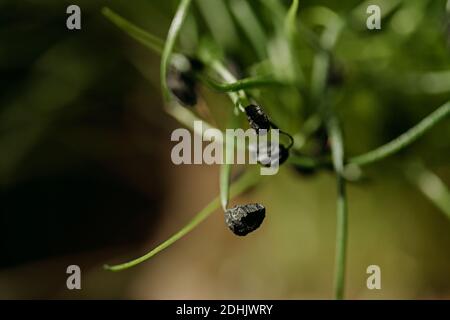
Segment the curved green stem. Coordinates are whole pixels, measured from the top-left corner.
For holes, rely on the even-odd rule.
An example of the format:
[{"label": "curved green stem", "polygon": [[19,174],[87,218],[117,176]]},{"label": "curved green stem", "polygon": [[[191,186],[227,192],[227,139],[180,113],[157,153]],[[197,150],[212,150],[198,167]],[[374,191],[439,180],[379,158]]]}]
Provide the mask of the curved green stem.
[{"label": "curved green stem", "polygon": [[[204,81],[208,85],[214,89],[219,91],[231,93],[230,96],[234,102],[241,100],[246,97],[242,92],[242,90],[271,85],[284,85],[270,76],[262,77],[249,78],[238,80],[220,63],[217,61],[208,61],[207,65],[210,65],[225,81],[225,83],[220,83],[210,79],[203,75],[199,75],[200,80]],[[167,46],[163,40],[145,31],[108,8],[104,7],[102,12],[110,21],[137,41],[161,56]],[[167,56],[164,65],[171,62],[168,60],[170,60]],[[172,36],[176,36],[171,32],[173,43],[176,39]],[[167,75],[167,66],[163,69]],[[233,92],[241,92],[239,96]],[[166,83],[164,80],[163,88]],[[173,46],[171,50],[173,52]]]},{"label": "curved green stem", "polygon": [[409,145],[415,141],[440,121],[450,115],[450,100],[421,121],[415,126],[392,141],[376,149],[359,156],[353,157],[348,160],[348,163],[351,163],[359,165],[365,165],[385,158],[395,153]]},{"label": "curved green stem", "polygon": [[[168,239],[146,254],[136,259],[122,264],[110,266],[105,264],[104,269],[111,271],[121,271],[137,265],[151,258],[176,242],[190,232],[208,217],[217,209],[220,207],[220,201],[218,196],[197,214],[188,224]],[[256,185],[259,180],[259,175],[253,170],[248,172],[232,185],[231,190],[231,197],[236,196]]]},{"label": "curved green stem", "polygon": [[295,36],[295,33],[297,29],[296,19],[297,13],[298,15],[299,4],[299,0],[293,0],[286,16],[285,24],[285,28],[289,37]]},{"label": "curved green stem", "polygon": [[233,0],[229,2],[230,9],[234,16],[238,25],[240,26],[253,46],[258,56],[259,60],[265,60],[267,57],[266,46],[268,42],[266,34],[263,28],[255,14],[250,1]]},{"label": "curved green stem", "polygon": [[420,161],[415,161],[408,166],[404,169],[406,177],[410,180],[412,184],[416,186],[434,205],[442,211],[446,217],[446,218],[450,219],[450,190],[441,179],[440,177],[430,170]]},{"label": "curved green stem", "polygon": [[174,49],[175,43],[181,29],[182,25],[186,18],[189,10],[190,5],[192,2],[192,0],[181,0],[180,4],[174,17],[171,24],[162,54],[160,76],[161,85],[164,97],[166,101],[170,101],[170,92],[167,83],[167,74],[170,63],[171,56]]},{"label": "curved green stem", "polygon": [[336,249],[334,287],[335,298],[339,300],[344,299],[345,283],[346,258],[348,231],[348,214],[347,209],[346,182],[343,175],[344,165],[344,150],[342,134],[339,124],[336,118],[335,117],[328,119],[327,126],[331,143],[333,163],[337,178],[337,215],[336,238]]},{"label": "curved green stem", "polygon": [[120,29],[125,32],[137,41],[153,51],[158,54],[162,54],[164,46],[164,41],[161,39],[147,32],[133,24],[116,13],[108,7],[103,7],[101,11],[104,16]]},{"label": "curved green stem", "polygon": [[211,79],[205,76],[199,76],[200,80],[206,83],[210,87],[215,90],[222,92],[236,92],[242,90],[249,89],[266,86],[271,86],[275,85],[280,86],[284,84],[270,76],[264,77],[254,77],[246,78],[232,82],[225,83],[221,83]]},{"label": "curved green stem", "polygon": [[[224,212],[226,211],[229,203],[230,189],[230,184],[232,168],[232,164],[234,159],[234,140],[232,144],[228,139],[225,139],[225,153],[224,157],[225,163],[221,164],[220,171],[220,191],[221,205]],[[239,119],[232,108],[230,113],[229,111],[228,129],[233,129],[237,128],[239,123]]]},{"label": "curved green stem", "polygon": [[[450,115],[450,101],[440,107],[413,127],[398,137],[384,145],[377,148],[364,154],[347,159],[346,164],[355,164],[361,166],[370,164],[383,159],[394,154],[404,148],[408,146],[418,139],[428,131],[433,128],[436,124],[445,119]],[[289,159],[291,163],[312,168],[330,164],[329,159],[318,160],[314,158],[303,157],[296,155],[292,155],[290,159]]]},{"label": "curved green stem", "polygon": [[[230,163],[226,162],[220,166],[220,193],[221,205],[224,212],[226,211],[228,206],[229,200],[229,188],[231,175],[231,171],[232,167]],[[226,149],[228,153],[228,145]]]},{"label": "curved green stem", "polygon": [[[230,84],[234,83],[237,81],[233,74],[218,60],[214,60],[210,62],[211,68],[221,77],[222,77],[224,81]],[[235,105],[239,109],[244,113],[244,109],[249,103],[247,96],[244,90],[240,90],[236,92],[228,92],[228,95]]]}]

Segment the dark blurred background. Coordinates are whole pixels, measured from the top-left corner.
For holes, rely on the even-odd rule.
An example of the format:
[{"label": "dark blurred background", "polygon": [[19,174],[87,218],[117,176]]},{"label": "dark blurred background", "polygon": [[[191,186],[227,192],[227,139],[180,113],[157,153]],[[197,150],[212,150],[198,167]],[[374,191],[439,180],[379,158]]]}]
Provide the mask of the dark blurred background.
[{"label": "dark blurred background", "polygon": [[[262,228],[247,238],[237,238],[226,229],[219,211],[189,235],[147,263],[118,274],[102,270],[102,263],[121,262],[146,252],[183,226],[190,218],[219,193],[217,166],[174,166],[170,160],[170,132],[181,125],[164,113],[159,84],[159,57],[131,39],[102,16],[100,9],[106,5],[142,28],[164,39],[178,1],[120,1],[2,0],[0,10],[0,298],[127,298],[148,299],[181,298],[260,298],[291,299],[332,297],[335,225],[335,183],[333,174],[327,171],[305,176],[286,165],[277,176],[264,179],[263,185],[233,202],[259,201],[267,207],[267,218]],[[301,1],[299,19],[317,33],[312,21],[321,19],[321,8],[329,8],[350,22],[343,31],[334,53],[346,75],[337,104],[344,125],[348,155],[363,153],[401,134],[450,98],[449,18],[445,1]],[[348,257],[348,298],[450,299],[450,225],[449,208],[432,196],[450,182],[450,127],[448,118],[408,149],[382,162],[365,168],[362,181],[349,184],[350,231]],[[223,52],[249,75],[262,58],[275,65],[282,49],[277,29],[277,15],[284,16],[291,1],[256,0],[247,2],[266,32],[267,43],[259,43],[263,50],[251,49],[251,40],[238,23],[235,11],[244,12],[237,1],[197,0],[179,43],[187,51],[194,51],[203,38],[215,40]],[[270,89],[253,93],[277,121],[293,133],[301,127],[309,106],[297,89]],[[367,4],[380,4],[383,14],[382,31],[365,30]],[[82,270],[82,291],[68,291],[65,286],[67,265],[78,264]],[[72,3],[82,7],[82,31],[69,31],[66,27],[66,9]],[[374,263],[382,267],[382,291],[366,289],[366,267]],[[201,87],[202,103],[220,110],[226,99]],[[312,54],[305,43],[297,57],[307,70],[311,69]],[[267,56],[257,57],[266,48]]]}]

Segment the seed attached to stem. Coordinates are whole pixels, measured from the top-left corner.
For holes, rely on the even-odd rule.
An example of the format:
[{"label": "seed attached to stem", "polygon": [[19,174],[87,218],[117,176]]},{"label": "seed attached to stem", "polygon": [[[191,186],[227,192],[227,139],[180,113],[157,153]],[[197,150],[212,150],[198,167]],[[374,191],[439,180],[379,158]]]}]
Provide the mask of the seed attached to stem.
[{"label": "seed attached to stem", "polygon": [[225,221],[230,230],[235,234],[239,236],[244,236],[251,232],[255,231],[260,226],[263,221],[265,217],[265,207],[258,203],[254,204],[239,205],[225,211]]},{"label": "seed attached to stem", "polygon": [[289,149],[280,144],[279,146],[278,163],[280,165],[281,165],[286,162],[286,161],[289,157]]},{"label": "seed attached to stem", "polygon": [[246,107],[245,110],[250,126],[259,134],[259,130],[263,130],[261,129],[267,130],[267,133],[271,128],[271,123],[268,117],[260,106],[254,105],[253,104]]},{"label": "seed attached to stem", "polygon": [[172,61],[167,78],[168,87],[178,102],[184,106],[191,107],[197,104],[197,85],[195,73],[201,71],[203,67],[202,63],[198,60],[193,58],[188,59],[188,58],[178,56]]},{"label": "seed attached to stem", "polygon": [[170,68],[168,76],[168,86],[170,90],[175,97],[181,105],[192,107],[197,103],[197,96],[195,86],[195,82],[193,82],[191,78],[184,73],[177,70],[173,68]]},{"label": "seed attached to stem", "polygon": [[259,164],[265,167],[272,167],[276,165],[281,165],[286,162],[289,157],[289,149],[281,144],[276,145],[270,142],[269,145],[267,145],[263,144],[253,144],[249,145],[249,150],[253,158],[256,159]]}]

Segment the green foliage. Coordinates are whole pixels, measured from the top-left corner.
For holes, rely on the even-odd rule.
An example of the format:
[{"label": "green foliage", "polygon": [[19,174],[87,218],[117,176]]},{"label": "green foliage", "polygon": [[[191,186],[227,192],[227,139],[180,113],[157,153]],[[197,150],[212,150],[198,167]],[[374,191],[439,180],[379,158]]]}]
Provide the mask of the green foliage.
[{"label": "green foliage", "polygon": [[[347,157],[348,149],[361,149],[357,141],[367,141],[365,133],[357,126],[371,117],[370,107],[378,107],[381,115],[400,100],[404,111],[412,100],[416,110],[424,102],[436,104],[449,100],[447,96],[431,96],[437,92],[441,94],[450,92],[448,77],[434,74],[432,78],[441,80],[438,86],[429,87],[416,81],[427,76],[424,71],[432,68],[449,66],[448,53],[443,43],[430,52],[426,44],[430,41],[438,42],[438,36],[428,24],[422,23],[424,9],[437,11],[437,5],[426,0],[416,1],[412,4],[405,1],[388,2],[380,0],[379,4],[386,8],[382,31],[371,34],[361,26],[365,13],[363,4],[345,15],[322,5],[301,6],[302,2],[293,0],[287,10],[279,1],[266,0],[263,6],[257,6],[249,2],[231,1],[229,8],[220,2],[221,12],[216,12],[208,1],[199,1],[200,16],[195,18],[206,23],[208,30],[200,34],[199,47],[194,55],[204,63],[206,68],[197,74],[197,79],[214,90],[227,93],[234,105],[231,111],[241,112],[251,97],[265,106],[274,120],[295,133],[296,141],[289,162],[300,169],[319,169],[333,166],[337,185],[337,220],[335,294],[336,299],[344,299],[348,224],[346,184],[346,165],[362,166],[382,160],[404,149],[450,115],[450,101],[444,104],[407,131],[390,142],[361,155]],[[170,94],[167,84],[167,72],[182,25],[187,16],[191,1],[181,0],[165,41],[161,64],[161,86],[165,99],[170,103]],[[147,260],[179,239],[194,228],[220,205],[217,198],[175,235],[144,256],[128,263],[107,268],[116,271],[125,269]],[[107,8],[102,12],[120,28],[158,53],[163,43],[155,37],[137,28]],[[308,143],[316,141],[316,132],[325,124],[332,151],[317,155],[308,151]],[[220,176],[220,202],[224,211],[228,205],[231,165],[223,165]],[[254,52],[245,49],[247,45],[236,51],[238,44],[236,33],[239,28],[243,30]],[[225,61],[225,56],[232,56],[244,75],[237,80]],[[189,127],[189,117],[195,117],[195,111],[178,111],[188,115],[182,122]],[[436,200],[443,211],[448,212],[448,201]],[[354,129],[345,136],[342,131],[351,126],[350,120],[354,121]],[[308,119],[319,119],[315,125],[309,126]],[[425,44],[420,47],[411,47],[419,40]],[[424,95],[418,100],[411,96],[418,93]],[[373,119],[374,127],[383,119]],[[382,138],[371,138],[380,145]],[[405,19],[417,19],[412,23],[405,23]],[[180,47],[179,53],[188,55]],[[380,96],[379,92],[391,92]],[[230,11],[236,20],[235,26]]]}]

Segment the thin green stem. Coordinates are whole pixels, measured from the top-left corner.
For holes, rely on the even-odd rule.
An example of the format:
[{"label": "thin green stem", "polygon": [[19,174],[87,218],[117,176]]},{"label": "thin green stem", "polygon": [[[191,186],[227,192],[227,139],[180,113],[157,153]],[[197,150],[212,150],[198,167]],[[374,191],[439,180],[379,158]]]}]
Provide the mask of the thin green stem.
[{"label": "thin green stem", "polygon": [[[270,76],[249,78],[238,80],[218,61],[207,63],[207,65],[211,64],[213,69],[227,82],[223,83],[220,83],[210,79],[203,75],[199,75],[199,78],[212,88],[219,91],[226,92],[238,92],[244,90],[263,86],[278,85],[284,85]],[[165,44],[163,40],[145,31],[108,8],[106,7],[102,9],[102,13],[114,24],[137,41],[153,51],[157,54],[162,55]],[[232,94],[232,100],[235,102],[239,100],[239,95]],[[240,97],[244,99],[245,95],[241,92]]]},{"label": "thin green stem", "polygon": [[287,16],[286,14],[285,26],[288,36],[291,37],[295,36],[295,34],[297,30],[297,20],[296,20],[298,12],[299,6],[299,0],[293,0],[291,6],[288,11]]},{"label": "thin green stem", "polygon": [[204,76],[199,76],[200,80],[213,89],[222,92],[235,92],[243,90],[248,89],[256,88],[266,86],[280,86],[285,85],[279,81],[278,81],[271,76],[259,77],[253,77],[241,79],[234,82],[228,83],[221,83],[211,79],[211,78]]},{"label": "thin green stem", "polygon": [[331,50],[335,45],[341,30],[343,26],[338,17],[332,15],[334,13],[326,11],[322,13],[329,13],[330,17],[325,23],[326,28],[321,36],[320,41],[321,47],[326,49],[317,52],[314,59],[313,66],[311,90],[312,101],[316,106],[326,126],[330,140],[332,156],[332,161],[336,177],[337,188],[336,229],[336,255],[335,260],[334,291],[335,299],[344,300],[346,267],[346,260],[348,221],[346,190],[346,183],[344,175],[344,165],[345,161],[343,137],[339,122],[329,104],[330,95],[327,91],[327,80],[331,58]]},{"label": "thin green stem", "polygon": [[353,157],[348,160],[348,163],[351,163],[359,165],[364,165],[372,163],[392,155],[411,144],[423,135],[430,129],[434,127],[438,123],[450,115],[450,100],[421,121],[415,126],[392,141],[376,149],[368,152],[359,156]]},{"label": "thin green stem", "polygon": [[[209,129],[217,129],[206,121],[201,119],[188,109],[184,107],[174,104],[175,105],[164,108],[165,111],[176,120],[187,128],[189,129],[199,136],[203,136],[210,141],[214,140],[214,142],[223,143],[223,140],[215,136],[213,137],[207,134]],[[202,121],[202,130],[198,130],[193,124],[197,121]]]},{"label": "thin green stem", "polygon": [[[231,173],[231,169],[232,167],[230,163],[226,162],[220,166],[220,194],[221,204],[223,211],[226,211],[228,206],[229,200],[229,189]],[[228,153],[228,144],[226,149]]]},{"label": "thin green stem", "polygon": [[174,17],[170,26],[162,55],[160,71],[160,77],[161,85],[164,97],[166,101],[170,101],[170,93],[167,82],[167,74],[170,63],[172,53],[174,49],[177,38],[180,32],[182,26],[187,16],[192,0],[181,0],[176,13]]},{"label": "thin green stem", "polygon": [[313,63],[313,67],[311,75],[311,97],[313,105],[318,106],[323,98],[323,95],[326,89],[328,71],[330,63],[330,54],[325,51],[318,51],[314,57]]},{"label": "thin green stem", "polygon": [[236,21],[245,33],[247,37],[254,47],[259,59],[263,60],[267,58],[266,46],[268,41],[264,30],[254,12],[249,2],[240,0],[234,0],[229,2],[230,8],[236,20]]},{"label": "thin green stem", "polygon": [[412,163],[404,169],[406,176],[411,182],[413,184],[438,208],[439,208],[446,217],[446,218],[450,219],[450,190],[445,184],[440,177],[430,170],[420,161],[417,161]]},{"label": "thin green stem", "polygon": [[342,175],[338,173],[337,178],[337,191],[338,193],[337,204],[336,247],[334,289],[335,299],[340,300],[344,299],[345,288],[347,247],[348,229],[348,214],[347,210],[346,187],[346,181]]},{"label": "thin green stem", "polygon": [[346,194],[346,182],[343,175],[344,165],[344,149],[342,133],[338,122],[335,117],[331,117],[327,122],[327,126],[330,138],[332,152],[333,164],[337,178],[337,214],[336,237],[336,249],[334,287],[335,298],[339,300],[344,299],[345,285],[346,260],[348,225],[347,199]]},{"label": "thin green stem", "polygon": [[298,40],[300,39],[297,26],[297,18],[299,7],[299,0],[293,0],[289,9],[286,15],[284,26],[284,31],[287,37],[288,41],[289,50],[290,58],[293,70],[295,70],[295,80],[298,87],[305,87],[305,79],[304,72],[301,65],[301,61],[297,58],[302,55]]},{"label": "thin green stem", "polygon": [[[220,184],[220,195],[222,208],[225,212],[228,206],[229,200],[230,185],[232,166],[234,155],[234,142],[229,141],[229,139],[225,139],[225,162],[221,165],[220,170],[220,178],[219,176]],[[234,129],[238,126],[239,120],[238,116],[235,114],[233,108],[229,115],[228,125],[227,128]]]},{"label": "thin green stem", "polygon": [[[347,159],[346,164],[354,164],[360,166],[368,165],[388,157],[407,147],[418,139],[440,122],[447,118],[450,114],[450,101],[440,107],[413,127],[398,137],[384,145],[377,148],[364,154]],[[312,167],[318,167],[329,164],[329,159],[324,159],[320,161],[319,161],[313,159],[305,161],[306,165],[310,165]],[[304,161],[303,157],[296,155],[292,155],[290,162],[292,163],[301,165]]]},{"label": "thin green stem", "polygon": [[[237,81],[233,74],[218,60],[213,60],[210,64],[211,68],[221,77],[222,77],[224,81],[230,84],[234,83]],[[235,105],[240,111],[244,112],[244,108],[249,104],[249,101],[246,94],[244,90],[240,90],[236,92],[228,92],[228,95]]]},{"label": "thin green stem", "polygon": [[[190,222],[168,239],[146,254],[136,259],[122,264],[110,266],[105,264],[104,269],[111,271],[121,271],[135,266],[151,258],[176,242],[190,232],[220,207],[220,201],[219,197],[217,197],[197,214]],[[244,192],[257,184],[259,180],[259,176],[256,171],[252,170],[243,175],[238,181],[232,184],[231,191],[231,197],[234,197]]]},{"label": "thin green stem", "polygon": [[130,36],[142,44],[156,53],[160,55],[162,54],[164,45],[164,41],[161,39],[147,32],[133,24],[116,13],[108,7],[103,7],[101,11],[104,16],[120,29],[127,33]]}]

